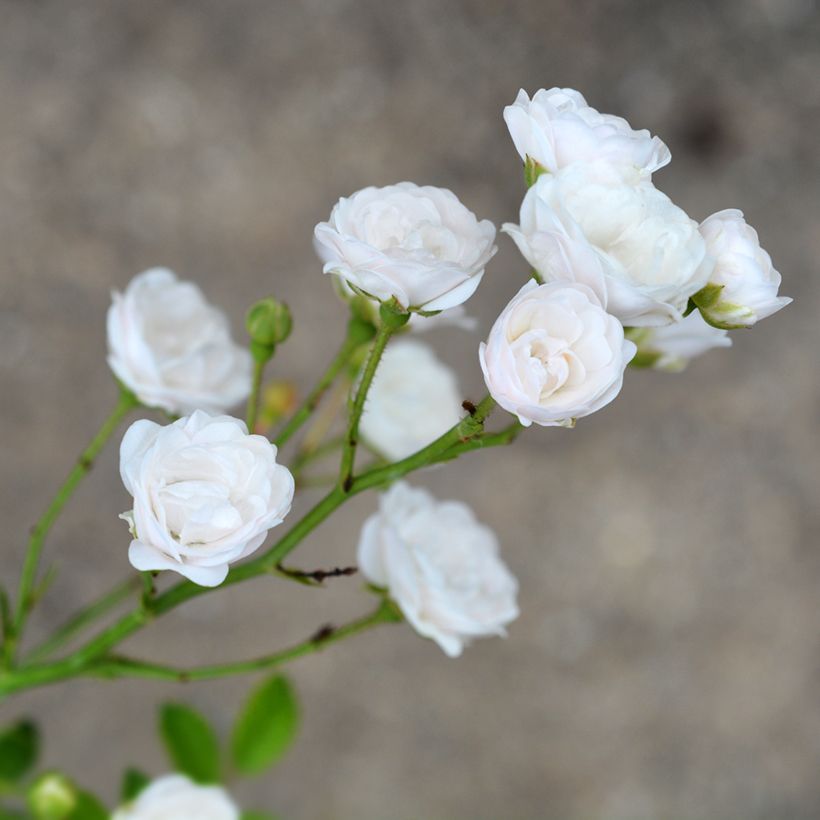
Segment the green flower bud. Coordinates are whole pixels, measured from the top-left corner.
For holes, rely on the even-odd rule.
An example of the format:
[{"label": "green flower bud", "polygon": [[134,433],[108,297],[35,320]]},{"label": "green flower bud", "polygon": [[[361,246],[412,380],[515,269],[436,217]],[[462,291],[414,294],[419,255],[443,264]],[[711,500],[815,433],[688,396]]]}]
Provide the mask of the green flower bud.
[{"label": "green flower bud", "polygon": [[30,809],[37,820],[64,820],[69,817],[76,807],[78,800],[78,794],[76,788],[66,776],[57,772],[44,773],[37,779],[31,787],[28,794],[28,801]]},{"label": "green flower bud", "polygon": [[269,297],[261,300],[252,306],[246,315],[246,328],[252,340],[251,350],[255,358],[265,360],[269,359],[273,352],[276,345],[285,341],[290,334],[292,327],[292,318],[289,308],[283,303]]}]

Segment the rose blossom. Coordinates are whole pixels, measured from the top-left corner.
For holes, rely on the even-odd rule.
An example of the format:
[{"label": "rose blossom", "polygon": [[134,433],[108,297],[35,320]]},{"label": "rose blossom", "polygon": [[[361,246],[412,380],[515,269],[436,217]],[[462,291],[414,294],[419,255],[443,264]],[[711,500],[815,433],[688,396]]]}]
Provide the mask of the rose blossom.
[{"label": "rose blossom", "polygon": [[625,119],[609,114],[603,114],[588,105],[585,99],[577,90],[552,88],[538,90],[531,100],[524,90],[520,90],[514,103],[504,108],[504,118],[516,148],[523,161],[529,156],[549,171],[554,172],[576,161],[588,161],[603,159],[614,163],[630,165],[646,176],[669,163],[671,159],[669,149],[657,136],[652,137],[647,130],[634,131]]},{"label": "rose blossom", "polygon": [[706,243],[707,249],[716,261],[706,291],[696,296],[695,300],[707,321],[725,328],[748,327],[776,312],[791,302],[791,298],[777,296],[782,277],[774,268],[769,254],[760,247],[757,232],[745,222],[742,211],[727,209],[711,215],[700,225],[700,232]]},{"label": "rose blossom", "polygon": [[684,369],[691,359],[695,358],[712,349],[731,346],[732,342],[727,331],[709,326],[697,310],[679,322],[659,328],[635,328],[628,332],[628,337],[638,345],[636,362],[642,359],[656,369],[672,372],[678,372]]},{"label": "rose blossom", "polygon": [[123,482],[134,501],[133,510],[120,516],[129,522],[134,539],[129,547],[129,560],[137,570],[173,570],[202,586],[216,586],[225,579],[229,564],[254,552],[263,542],[269,529],[281,523],[289,511],[294,491],[294,480],[288,469],[276,462],[277,448],[261,435],[248,435],[245,423],[228,416],[211,416],[201,410],[164,427],[148,420],[137,420],[127,431],[120,446],[120,470]]},{"label": "rose blossom", "polygon": [[228,794],[222,787],[215,785],[198,785],[182,774],[168,774],[154,780],[130,803],[116,810],[112,816],[112,820],[240,820],[240,811]]},{"label": "rose blossom", "polygon": [[173,272],[164,268],[154,268],[135,276],[123,293],[115,292],[107,315],[108,363],[117,378],[147,406],[158,407],[175,414],[189,413],[198,408],[219,413],[244,400],[251,390],[251,355],[232,341],[227,316],[207,302],[198,286],[190,282],[179,281]]},{"label": "rose blossom", "polygon": [[658,326],[679,320],[689,298],[707,283],[712,264],[696,223],[650,182],[628,169],[600,163],[576,163],[554,174],[541,175],[525,196],[520,209],[520,225],[505,224],[502,229],[511,236],[528,262],[547,280],[563,279],[571,269],[576,279],[592,287],[598,292],[607,291],[607,310],[628,326]]},{"label": "rose blossom", "polygon": [[480,345],[479,357],[486,384],[492,396],[499,405],[517,416],[522,425],[571,426],[573,420],[596,412],[614,399],[620,391],[625,368],[636,352],[636,345],[624,338],[624,331],[617,319],[606,312],[596,294],[587,286],[570,282],[556,282],[539,285],[530,279],[502,312],[491,329],[487,342]]},{"label": "rose blossom", "polygon": [[433,639],[449,657],[457,657],[474,637],[506,634],[504,627],[520,614],[516,603],[517,582],[499,556],[497,539],[492,531],[477,520],[468,505],[454,501],[437,502],[426,490],[412,488],[404,482],[399,482],[380,497],[379,510],[364,523],[358,549],[358,562],[365,576],[375,585],[387,588],[407,620],[420,635]]},{"label": "rose blossom", "polygon": [[382,302],[395,297],[404,308],[437,311],[451,308],[466,301],[478,287],[486,265],[495,252],[495,227],[487,220],[478,221],[450,190],[402,182],[382,188],[369,187],[340,200],[333,208],[328,222],[319,223],[315,229],[315,247],[324,264],[324,272],[339,276],[350,285]]},{"label": "rose blossom", "polygon": [[431,347],[417,340],[403,339],[392,343],[383,354],[370,390],[360,424],[360,429],[363,439],[376,450],[391,460],[400,460],[427,445],[458,423],[461,417],[461,395],[455,374],[436,357]]}]

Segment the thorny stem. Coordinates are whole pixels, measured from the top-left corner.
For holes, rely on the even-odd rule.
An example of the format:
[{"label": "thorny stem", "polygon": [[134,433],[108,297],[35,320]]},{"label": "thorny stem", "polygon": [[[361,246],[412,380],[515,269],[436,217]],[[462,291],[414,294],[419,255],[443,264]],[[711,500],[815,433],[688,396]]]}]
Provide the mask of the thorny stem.
[{"label": "thorny stem", "polygon": [[271,654],[250,660],[183,669],[117,656],[106,657],[86,667],[80,674],[106,678],[135,677],[184,682],[206,680],[259,672],[280,666],[295,659],[318,651],[331,644],[360,633],[380,624],[400,621],[401,617],[392,603],[383,598],[378,608],[370,614],[337,628],[326,626],[305,641]]},{"label": "thorny stem", "polygon": [[259,409],[260,393],[264,370],[267,363],[267,359],[260,359],[254,358],[251,392],[247,404],[246,422],[249,433],[253,434],[255,430]]},{"label": "thorny stem", "polygon": [[[80,456],[73,468],[42,516],[32,529],[21,577],[14,623],[14,634],[9,643],[20,643],[26,620],[33,606],[33,592],[36,582],[39,560],[46,536],[83,477],[89,472],[96,458],[109,438],[129,411],[138,406],[139,402],[131,392],[121,387],[118,403],[90,443]],[[13,656],[13,648],[7,647],[7,657]]]},{"label": "thorny stem", "polygon": [[[484,422],[494,407],[494,401],[488,395],[460,422],[428,446],[401,461],[371,469],[353,479],[347,492],[337,485],[267,551],[253,560],[232,568],[222,586],[229,586],[264,574],[288,575],[280,569],[281,562],[309,534],[334,511],[352,496],[370,488],[384,486],[421,467],[450,460],[477,448],[507,444],[516,436],[519,426],[515,424],[498,433],[483,434]],[[153,620],[170,611],[186,601],[211,591],[187,581],[182,581],[126,614],[73,653],[60,660],[49,663],[29,665],[0,672],[0,697],[25,689],[84,674],[93,668],[113,670],[117,667],[101,665],[112,648]],[[237,669],[237,664],[226,667],[206,667],[210,669]],[[294,657],[312,650],[303,647]]]},{"label": "thorny stem", "polygon": [[59,628],[47,639],[26,656],[26,663],[32,663],[38,661],[52,654],[59,649],[71,638],[80,632],[86,626],[109,612],[119,604],[132,596],[141,587],[142,578],[132,576],[115,587],[96,601],[85,607],[78,612]]},{"label": "thorny stem", "polygon": [[346,436],[343,446],[339,478],[339,484],[343,491],[348,492],[352,481],[355,457],[358,441],[360,420],[363,412],[366,399],[382,355],[393,332],[389,325],[383,322],[380,326],[375,337],[351,406]]}]

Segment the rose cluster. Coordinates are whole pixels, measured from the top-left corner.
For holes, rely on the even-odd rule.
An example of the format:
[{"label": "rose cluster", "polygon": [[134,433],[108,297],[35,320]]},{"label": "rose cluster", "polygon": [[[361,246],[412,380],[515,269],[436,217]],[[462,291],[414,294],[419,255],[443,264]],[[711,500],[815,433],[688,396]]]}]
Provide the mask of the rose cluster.
[{"label": "rose cluster", "polygon": [[[517,222],[503,225],[533,273],[501,311],[477,354],[491,399],[523,425],[568,426],[608,405],[620,392],[628,364],[680,371],[692,357],[729,344],[728,330],[751,326],[790,302],[777,294],[781,279],[740,210],[722,210],[698,224],[654,185],[653,174],[671,161],[670,151],[658,137],[589,106],[577,90],[552,88],[529,97],[523,90],[503,115],[524,166],[527,186]],[[129,558],[138,570],[171,569],[204,586],[222,583],[232,563],[254,552],[289,512],[294,492],[294,476],[277,461],[277,447],[235,419],[221,414],[251,393],[252,357],[232,341],[225,316],[207,303],[198,288],[161,268],[139,275],[114,301],[108,317],[109,361],[118,379],[145,405],[184,416],[164,427],[144,419],[131,426],[120,447],[122,479],[135,504],[125,516],[133,532]],[[450,190],[402,182],[380,188],[368,187],[338,201],[327,220],[314,228],[314,245],[340,296],[373,332],[421,332],[440,325],[473,327],[462,306],[477,288],[496,249],[496,227],[478,218]],[[496,536],[461,502],[439,502],[423,490],[396,483],[381,496],[379,511],[364,524],[359,543],[359,565],[369,581],[391,597],[408,622],[453,657],[476,636],[500,635],[517,614],[517,582],[500,558]],[[456,377],[425,342],[405,337],[381,348],[372,372],[351,375],[351,389],[368,384],[355,431],[381,459],[400,462],[461,423],[465,413]],[[402,317],[388,328],[388,317]]]}]

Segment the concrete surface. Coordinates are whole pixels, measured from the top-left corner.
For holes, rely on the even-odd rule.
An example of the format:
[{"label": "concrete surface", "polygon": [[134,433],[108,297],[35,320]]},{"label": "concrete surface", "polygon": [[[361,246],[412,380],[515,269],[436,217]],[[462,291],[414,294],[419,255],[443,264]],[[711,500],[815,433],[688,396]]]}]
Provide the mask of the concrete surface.
[{"label": "concrete surface", "polygon": [[[0,7],[0,446],[2,461],[3,576],[16,578],[26,531],[115,396],[104,360],[104,316],[110,291],[150,264],[164,264],[195,280],[232,315],[238,335],[245,306],[269,291],[291,303],[298,324],[274,371],[306,388],[330,355],[344,318],[311,250],[311,231],[339,196],[364,186],[406,179],[452,187],[482,218],[513,219],[524,189],[500,113],[520,87],[567,85],[581,89],[592,103],[664,136],[675,158],[655,181],[697,219],[724,207],[742,207],[780,269],[793,306],[677,376],[634,372],[616,404],[570,431],[532,429],[515,448],[417,478],[441,494],[469,501],[501,535],[507,559],[520,578],[522,615],[506,641],[483,641],[454,662],[404,627],[387,629],[292,666],[304,706],[304,729],[295,750],[270,776],[234,787],[243,805],[268,807],[288,818],[624,818],[814,818],[820,816],[820,614],[818,376],[820,16],[813,0],[438,2],[268,1],[141,3],[2,0]],[[166,769],[153,729],[153,708],[166,696],[189,698],[225,729],[249,682],[232,681],[181,688],[142,682],[82,682],[40,691],[2,705],[3,721],[25,711],[40,714],[48,735],[45,758],[111,798],[124,765],[136,764],[156,774]],[[234,658],[272,648],[364,610],[359,581],[346,579],[313,593],[270,579],[207,597],[134,639],[128,650],[183,662]],[[62,573],[34,625],[39,633],[126,572],[127,533],[116,516],[127,505],[112,447],[80,490],[47,547]],[[305,567],[351,561],[360,523],[376,502],[366,495],[313,537],[298,555]],[[512,243],[502,236],[500,252],[470,306],[486,328],[525,275]],[[476,336],[443,330],[435,339],[474,398],[480,389]]]}]

